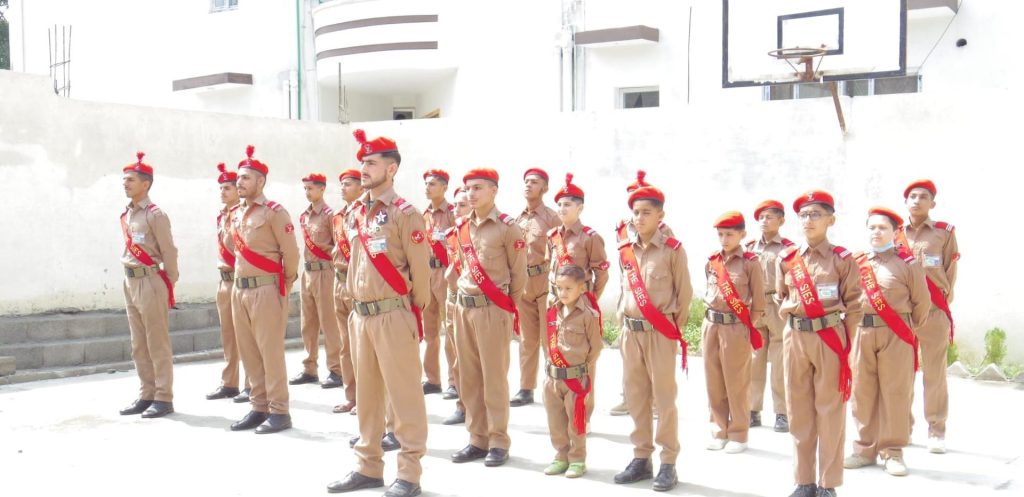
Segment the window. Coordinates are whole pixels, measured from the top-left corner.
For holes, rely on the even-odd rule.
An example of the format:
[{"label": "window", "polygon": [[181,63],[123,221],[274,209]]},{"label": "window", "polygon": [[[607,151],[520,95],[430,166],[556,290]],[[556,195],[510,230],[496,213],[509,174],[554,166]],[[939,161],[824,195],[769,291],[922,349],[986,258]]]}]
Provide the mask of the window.
[{"label": "window", "polygon": [[238,0],[211,0],[210,7],[210,13],[232,10],[238,9]]},{"label": "window", "polygon": [[[849,97],[921,92],[921,75],[907,75],[909,76],[842,81],[838,81],[838,93]],[[831,97],[831,94],[828,83],[795,83],[791,84],[771,85],[764,88],[763,99],[769,101],[795,99]]]},{"label": "window", "polygon": [[394,107],[392,120],[407,120],[415,118],[415,108],[409,107]]},{"label": "window", "polygon": [[637,87],[635,88],[620,88],[618,92],[619,96],[617,104],[617,108],[626,109],[642,108],[659,107],[660,96],[658,87]]}]

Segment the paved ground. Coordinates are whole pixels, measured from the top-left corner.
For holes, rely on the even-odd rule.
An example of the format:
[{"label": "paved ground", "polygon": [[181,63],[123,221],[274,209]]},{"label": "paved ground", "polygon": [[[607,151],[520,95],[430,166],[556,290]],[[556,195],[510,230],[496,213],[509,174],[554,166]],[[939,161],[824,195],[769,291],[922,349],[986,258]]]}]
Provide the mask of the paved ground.
[{"label": "paved ground", "polygon": [[[226,401],[207,401],[202,396],[217,385],[219,363],[212,361],[175,366],[175,415],[155,420],[119,416],[117,411],[133,399],[137,379],[131,371],[0,387],[0,495],[13,497],[63,495],[144,496],[185,495],[294,496],[325,495],[325,485],[352,470],[354,457],[346,442],[356,429],[356,417],[329,413],[342,392],[309,385],[291,388],[292,414],[296,428],[281,434],[266,436],[229,432],[228,425],[245,414],[247,407]],[[609,350],[600,360],[597,407],[588,444],[588,474],[580,481],[542,475],[542,471],[552,457],[542,405],[534,405],[511,410],[512,461],[502,468],[486,468],[480,463],[453,465],[448,456],[468,441],[463,426],[441,426],[440,421],[453,410],[453,403],[433,394],[427,398],[430,433],[422,483],[426,496],[490,496],[555,495],[578,491],[579,495],[652,495],[648,482],[629,486],[613,485],[612,478],[631,458],[629,417],[608,417],[606,409],[618,402],[620,360],[616,351]],[[1020,458],[1024,441],[1024,386],[986,384],[950,378],[951,411],[947,455],[929,455],[923,446],[927,433],[919,418],[912,444],[904,453],[912,474],[904,478],[889,477],[878,467],[848,471],[840,495],[869,496],[910,495],[1023,495],[1024,464]],[[749,452],[735,456],[703,450],[708,437],[705,389],[700,358],[693,358],[688,378],[679,372],[679,397],[682,452],[679,459],[681,485],[671,494],[730,497],[787,496],[791,489],[791,437],[765,428],[751,430]],[[394,479],[395,455],[386,455],[386,480]],[[296,369],[300,363],[300,352],[289,352],[287,363]],[[848,423],[847,448],[853,436],[853,421]],[[376,489],[353,495],[381,495]],[[517,373],[511,372],[510,383],[518,385]]]}]

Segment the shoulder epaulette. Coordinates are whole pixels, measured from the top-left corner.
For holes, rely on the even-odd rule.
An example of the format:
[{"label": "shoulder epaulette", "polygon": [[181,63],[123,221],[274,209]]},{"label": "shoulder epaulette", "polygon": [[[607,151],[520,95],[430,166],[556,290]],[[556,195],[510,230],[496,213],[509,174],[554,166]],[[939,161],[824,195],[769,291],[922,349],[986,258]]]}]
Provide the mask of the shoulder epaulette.
[{"label": "shoulder epaulette", "polygon": [[667,226],[666,225],[664,221],[660,221],[658,227],[659,229],[663,229]]},{"label": "shoulder epaulette", "polygon": [[401,197],[396,197],[393,204],[400,209],[403,213],[408,214],[414,211],[414,206]]},{"label": "shoulder epaulette", "polygon": [[782,238],[782,244],[787,247],[792,247],[796,245],[794,242],[786,238]]},{"label": "shoulder epaulette", "polygon": [[793,245],[794,246],[789,246],[785,247],[781,252],[780,250],[779,257],[782,259],[786,259],[790,257],[794,254],[799,250],[797,246]]},{"label": "shoulder epaulette", "polygon": [[515,219],[510,216],[506,214],[502,213],[503,214],[499,214],[499,219],[506,224],[510,226],[515,225],[516,223]]},{"label": "shoulder epaulette", "polygon": [[330,216],[334,214],[334,212],[332,208],[328,206],[326,206],[322,212],[326,215]]},{"label": "shoulder epaulette", "polygon": [[842,259],[848,259],[852,255],[850,251],[844,247],[838,246],[833,247],[833,252]]},{"label": "shoulder epaulette", "polygon": [[751,252],[743,252],[743,257],[748,260],[755,261],[759,259],[758,255]]},{"label": "shoulder epaulette", "polygon": [[617,232],[623,228],[626,224],[626,220],[621,220],[616,223],[614,230]]},{"label": "shoulder epaulette", "polygon": [[934,223],[935,228],[947,231],[948,232],[952,232],[956,229],[955,228],[952,224],[940,221],[938,221]]},{"label": "shoulder epaulette", "polygon": [[267,207],[275,211],[279,211],[283,207],[278,203],[274,201],[269,201],[265,203]]},{"label": "shoulder epaulette", "polygon": [[154,213],[159,212],[160,212],[160,208],[155,204],[151,203],[147,206],[147,211],[154,212]]},{"label": "shoulder epaulette", "polygon": [[682,246],[681,242],[675,238],[671,237],[670,237],[666,239],[666,244],[674,250],[678,251]]},{"label": "shoulder epaulette", "polygon": [[597,231],[588,226],[584,226],[583,228],[583,232],[589,236],[595,236],[598,234]]},{"label": "shoulder epaulette", "polygon": [[455,206],[452,204],[448,204],[448,209],[450,212],[454,212],[455,210]]},{"label": "shoulder epaulette", "polygon": [[708,259],[709,261],[715,259],[718,254],[720,254],[720,250],[716,250],[709,254]]},{"label": "shoulder epaulette", "polygon": [[753,247],[756,243],[756,240],[750,240],[748,241],[743,243],[743,246],[749,248],[749,247]]},{"label": "shoulder epaulette", "polygon": [[557,227],[550,229],[547,233],[547,235],[549,238],[555,235],[558,231],[558,227]]},{"label": "shoulder epaulette", "polygon": [[904,250],[896,250],[897,254],[903,261],[909,265],[916,262],[916,257],[910,251]]}]

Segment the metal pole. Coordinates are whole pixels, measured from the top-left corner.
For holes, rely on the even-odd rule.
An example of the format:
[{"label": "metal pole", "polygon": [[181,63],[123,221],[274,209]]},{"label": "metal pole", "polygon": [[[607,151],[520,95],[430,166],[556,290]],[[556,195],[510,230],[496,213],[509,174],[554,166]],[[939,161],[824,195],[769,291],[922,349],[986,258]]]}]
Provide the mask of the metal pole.
[{"label": "metal pole", "polygon": [[830,88],[838,119],[841,130],[844,135],[846,134],[846,125],[840,101],[838,96],[837,85],[835,81],[830,81]]}]

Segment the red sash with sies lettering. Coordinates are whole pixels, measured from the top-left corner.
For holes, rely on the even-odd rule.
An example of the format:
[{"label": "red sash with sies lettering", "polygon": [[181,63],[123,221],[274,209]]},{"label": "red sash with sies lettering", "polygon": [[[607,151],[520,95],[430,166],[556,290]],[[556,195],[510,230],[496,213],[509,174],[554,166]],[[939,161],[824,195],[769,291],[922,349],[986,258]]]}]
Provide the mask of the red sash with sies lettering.
[{"label": "red sash with sies lettering", "polygon": [[[687,355],[688,345],[683,337],[680,328],[656,308],[651,301],[650,296],[642,279],[639,274],[639,266],[631,242],[627,241],[619,245],[620,260],[630,285],[633,297],[645,319],[660,333],[668,339],[680,342],[682,351],[682,367],[684,371],[688,371],[687,364]],[[680,243],[672,237],[665,242],[674,249],[678,249]]]},{"label": "red sash with sies lettering", "polygon": [[[157,265],[150,255],[140,246],[134,243],[127,220],[129,208],[120,217],[121,225],[125,239],[125,244],[128,251],[140,262],[144,265],[151,267]],[[168,291],[168,307],[174,307],[175,303],[173,285],[164,269],[158,269],[158,274],[164,282]],[[155,210],[157,206],[151,203],[146,210]]]},{"label": "red sash with sies lettering", "polygon": [[[589,372],[586,381],[586,386],[577,378],[563,380],[567,386],[575,395],[573,422],[578,435],[584,435],[586,431],[586,397],[592,389]],[[558,368],[568,368],[573,366],[566,361],[558,345],[557,306],[550,306],[547,312],[547,332],[549,356],[552,364]]]},{"label": "red sash with sies lettering", "polygon": [[[554,228],[549,234],[549,239],[555,248],[558,262],[556,267],[560,268],[569,265],[576,265],[568,251],[559,228]],[[587,298],[592,308],[598,312],[599,322],[603,324],[603,319],[596,295],[591,291],[586,291],[584,294]],[[584,230],[590,229],[584,226]]]},{"label": "red sash with sies lettering", "polygon": [[[913,347],[914,353],[914,369],[916,373],[919,366],[917,354],[917,339],[909,326],[888,303],[883,294],[882,287],[877,283],[877,278],[866,254],[860,253],[854,257],[859,267],[860,279],[860,284],[871,306],[887,325],[900,339]],[[913,262],[913,256],[901,254],[902,258],[909,264]]]},{"label": "red sash with sies lettering", "polygon": [[719,291],[728,306],[731,310],[749,330],[750,341],[754,350],[760,349],[763,345],[763,341],[760,333],[754,325],[752,321],[750,311],[741,298],[728,272],[725,267],[722,255],[720,253],[716,253],[709,258],[712,269],[716,272],[716,283]]},{"label": "red sash with sies lettering", "polygon": [[[445,233],[447,245],[447,251],[451,257],[458,257],[459,252],[458,231],[456,227],[450,227]],[[461,276],[462,272],[462,265],[456,262],[454,269],[457,275]]]},{"label": "red sash with sies lettering", "polygon": [[[934,281],[926,274],[926,282],[930,297],[931,302],[945,314],[950,322],[949,341],[952,345],[954,338],[954,323],[950,308],[945,296],[942,291]],[[911,246],[906,237],[904,229],[900,228],[896,233],[896,244],[901,254],[911,254]],[[952,231],[953,227],[947,223],[941,222],[936,222],[935,227],[939,229],[944,229],[948,231]]]},{"label": "red sash with sies lettering", "polygon": [[[364,227],[366,216],[366,205],[361,205],[360,210],[355,217],[355,221],[359,239],[370,261],[381,276],[395,292],[404,297],[409,294],[410,290],[406,284],[402,275],[387,257],[385,252],[372,254],[368,246],[368,236]],[[419,341],[423,340],[422,310],[414,302],[409,303],[416,320]],[[386,203],[378,201],[376,206],[372,209],[371,213],[377,212],[381,208],[386,207]],[[394,203],[400,205],[399,201],[404,202],[400,197]]]},{"label": "red sash with sies lettering", "polygon": [[433,215],[428,212],[423,212],[424,220],[427,231],[430,235],[429,244],[435,258],[439,260],[444,267],[449,266],[449,260],[447,251],[441,241],[435,240],[433,235],[435,230]]},{"label": "red sash with sies lettering", "polygon": [[[802,306],[808,317],[814,319],[824,317],[826,313],[820,301],[815,284],[810,276],[805,262],[799,254],[799,249],[792,249],[782,258],[788,267],[788,271],[792,279],[793,286],[796,290]],[[840,361],[839,382],[838,388],[842,395],[844,402],[849,400],[852,389],[852,373],[849,363],[848,357],[850,349],[850,342],[848,330],[845,331],[847,347],[844,347],[838,333],[833,326],[817,331],[818,335],[822,340],[838,357]],[[845,250],[837,247],[833,250],[838,254]]]},{"label": "red sash with sies lettering", "polygon": [[[237,252],[250,264],[265,272],[277,274],[278,280],[279,292],[281,296],[286,296],[286,292],[285,288],[286,284],[283,263],[269,259],[249,249],[247,245],[239,233],[237,228],[232,233],[235,247]],[[276,202],[268,201],[265,205],[272,210],[278,205]],[[242,225],[251,211],[251,207],[243,216]]]},{"label": "red sash with sies lettering", "polygon": [[461,218],[457,227],[459,235],[459,241],[471,278],[487,298],[500,308],[513,315],[513,329],[516,335],[520,335],[519,312],[512,298],[498,288],[480,264],[477,254],[469,235],[469,223],[466,218]]},{"label": "red sash with sies lettering", "polygon": [[304,212],[300,217],[300,224],[302,227],[303,237],[306,248],[318,258],[324,260],[328,261],[332,260],[331,256],[313,242],[309,233],[307,226],[308,217],[306,212]]},{"label": "red sash with sies lettering", "polygon": [[[219,253],[225,264],[234,268],[236,259],[234,253],[229,250],[223,242],[223,238],[218,231],[217,237]],[[218,215],[217,220],[218,230],[222,228],[226,230],[229,229],[225,226],[230,226],[232,220],[234,208],[228,211],[228,218],[226,223],[222,224],[222,221],[224,214],[222,213]]]},{"label": "red sash with sies lettering", "polygon": [[345,224],[345,212],[339,212],[332,217],[332,227],[336,244],[346,262],[350,262],[351,254],[351,249]]}]

